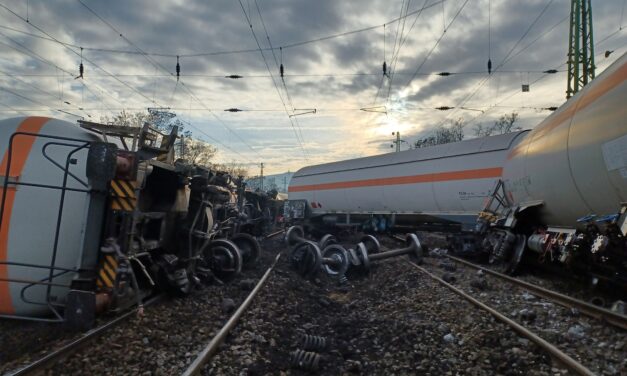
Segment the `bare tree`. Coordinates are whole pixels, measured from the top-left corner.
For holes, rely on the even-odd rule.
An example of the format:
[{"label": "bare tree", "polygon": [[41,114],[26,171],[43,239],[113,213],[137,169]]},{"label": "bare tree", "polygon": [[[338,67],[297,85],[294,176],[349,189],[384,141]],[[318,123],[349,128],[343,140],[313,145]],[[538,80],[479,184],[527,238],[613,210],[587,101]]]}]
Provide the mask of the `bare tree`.
[{"label": "bare tree", "polygon": [[215,170],[224,171],[228,173],[233,177],[239,177],[237,176],[247,177],[249,172],[245,165],[239,162],[231,161],[232,162],[220,163],[215,163],[211,165]]},{"label": "bare tree", "polygon": [[204,166],[209,166],[213,157],[217,154],[217,148],[211,145],[200,140],[194,139],[190,137],[185,137],[183,143],[184,141],[183,153],[180,157],[191,163]]},{"label": "bare tree", "polygon": [[484,137],[492,135],[509,133],[517,131],[523,129],[519,126],[514,126],[514,124],[518,119],[518,113],[512,112],[511,114],[507,114],[502,116],[491,126],[485,126],[481,124],[476,125],[473,130],[474,135],[478,137]]},{"label": "bare tree", "polygon": [[465,125],[463,119],[459,118],[451,123],[449,126],[440,125],[435,131],[433,135],[420,139],[414,142],[414,148],[419,148],[443,144],[460,141],[464,139],[464,129]]}]

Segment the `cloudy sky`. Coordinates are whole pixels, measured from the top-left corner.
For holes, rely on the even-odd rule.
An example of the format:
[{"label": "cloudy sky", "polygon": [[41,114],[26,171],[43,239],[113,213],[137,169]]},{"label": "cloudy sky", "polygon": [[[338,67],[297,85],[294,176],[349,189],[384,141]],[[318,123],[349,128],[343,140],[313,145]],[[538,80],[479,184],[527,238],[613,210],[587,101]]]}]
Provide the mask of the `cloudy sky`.
[{"label": "cloudy sky", "polygon": [[[81,116],[93,120],[125,110],[136,112],[151,107],[170,107],[196,136],[219,147],[218,161],[245,163],[254,174],[262,161],[268,174],[294,170],[306,165],[390,152],[391,131],[400,131],[403,139],[411,142],[456,119],[464,119],[468,138],[477,124],[491,124],[502,115],[517,111],[520,125],[530,129],[550,113],[542,108],[561,105],[565,101],[569,0],[215,0],[145,0],[123,1],[69,0],[0,0],[0,116],[45,115],[74,121]],[[597,75],[626,50],[624,0],[597,0],[592,2]],[[85,69],[84,79],[76,79],[81,56]],[[178,55],[181,69],[179,82],[174,75]],[[381,66],[385,60],[390,75],[384,78]],[[494,70],[489,76],[485,65],[490,58]],[[522,93],[521,84],[530,84],[530,93]],[[448,112],[434,109],[440,106],[456,107]],[[542,74],[547,69],[558,69],[557,74]],[[279,77],[279,64],[284,66],[284,78]],[[227,75],[240,75],[240,79],[228,79]],[[606,59],[605,50],[615,51]],[[456,73],[440,77],[439,72]],[[225,112],[232,108],[245,111]]]}]

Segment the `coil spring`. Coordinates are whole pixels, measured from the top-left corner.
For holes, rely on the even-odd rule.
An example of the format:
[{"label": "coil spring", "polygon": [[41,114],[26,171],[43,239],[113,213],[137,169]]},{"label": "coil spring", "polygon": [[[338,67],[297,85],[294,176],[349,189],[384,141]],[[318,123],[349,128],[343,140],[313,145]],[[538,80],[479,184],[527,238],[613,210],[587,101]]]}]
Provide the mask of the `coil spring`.
[{"label": "coil spring", "polygon": [[325,337],[310,335],[303,335],[301,343],[304,350],[315,351],[321,351],[326,348],[327,342]]},{"label": "coil spring", "polygon": [[295,368],[299,368],[305,370],[315,371],[318,369],[320,360],[320,355],[314,352],[308,352],[300,349],[294,351],[290,353],[290,364]]},{"label": "coil spring", "polygon": [[341,285],[342,285],[348,282],[348,279],[345,274],[344,274],[340,275],[340,276],[338,280],[338,284]]}]

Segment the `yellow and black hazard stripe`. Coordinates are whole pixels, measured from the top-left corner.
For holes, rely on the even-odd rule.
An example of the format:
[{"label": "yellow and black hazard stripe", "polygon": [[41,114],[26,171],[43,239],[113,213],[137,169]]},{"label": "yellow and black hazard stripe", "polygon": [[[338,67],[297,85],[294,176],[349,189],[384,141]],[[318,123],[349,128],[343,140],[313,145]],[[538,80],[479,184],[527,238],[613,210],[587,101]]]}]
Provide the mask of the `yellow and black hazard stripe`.
[{"label": "yellow and black hazard stripe", "polygon": [[117,261],[113,255],[107,255],[100,261],[100,267],[97,278],[96,283],[99,288],[112,288],[115,282],[118,264]]},{"label": "yellow and black hazard stripe", "polygon": [[136,203],[135,189],[136,185],[134,181],[130,181],[126,180],[117,179],[111,181],[111,209],[115,210],[126,211],[132,211],[135,209]]}]

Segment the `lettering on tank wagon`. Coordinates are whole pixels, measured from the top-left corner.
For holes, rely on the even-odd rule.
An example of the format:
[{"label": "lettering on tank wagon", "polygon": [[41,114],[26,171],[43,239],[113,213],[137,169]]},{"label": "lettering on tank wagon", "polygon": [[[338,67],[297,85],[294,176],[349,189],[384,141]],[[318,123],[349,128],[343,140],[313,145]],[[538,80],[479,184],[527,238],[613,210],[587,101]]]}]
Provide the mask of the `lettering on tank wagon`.
[{"label": "lettering on tank wagon", "polygon": [[466,201],[479,198],[482,199],[490,196],[490,192],[485,191],[479,192],[474,192],[460,191],[459,193],[458,191],[458,196],[461,201]]}]

